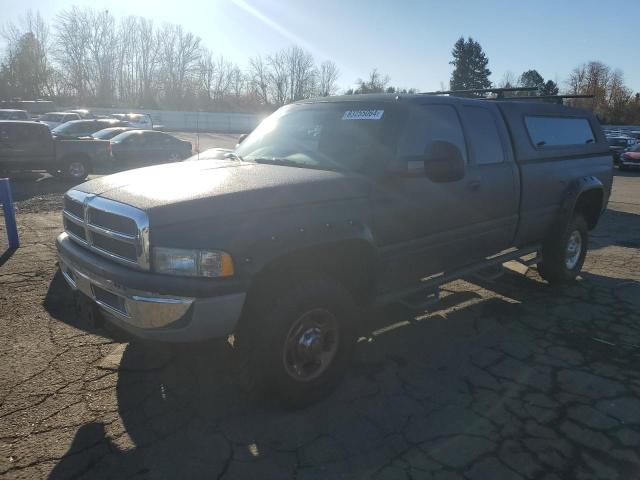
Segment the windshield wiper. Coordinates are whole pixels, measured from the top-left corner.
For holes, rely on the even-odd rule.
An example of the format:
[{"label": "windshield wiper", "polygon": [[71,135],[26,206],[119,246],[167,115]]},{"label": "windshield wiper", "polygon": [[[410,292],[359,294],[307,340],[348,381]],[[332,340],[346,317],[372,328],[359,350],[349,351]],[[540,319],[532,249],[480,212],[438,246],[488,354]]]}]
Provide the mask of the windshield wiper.
[{"label": "windshield wiper", "polygon": [[233,152],[230,152],[225,154],[225,158],[230,158],[236,161],[244,161],[243,157]]}]

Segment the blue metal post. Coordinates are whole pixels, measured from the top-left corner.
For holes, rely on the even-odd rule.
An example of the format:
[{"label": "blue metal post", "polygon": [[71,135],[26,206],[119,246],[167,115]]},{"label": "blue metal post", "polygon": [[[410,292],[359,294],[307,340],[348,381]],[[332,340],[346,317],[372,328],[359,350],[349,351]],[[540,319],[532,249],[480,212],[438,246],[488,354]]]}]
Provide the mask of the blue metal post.
[{"label": "blue metal post", "polygon": [[2,204],[4,213],[6,227],[9,244],[9,249],[14,249],[19,247],[19,240],[14,207],[12,197],[10,183],[8,178],[0,178],[0,203]]}]

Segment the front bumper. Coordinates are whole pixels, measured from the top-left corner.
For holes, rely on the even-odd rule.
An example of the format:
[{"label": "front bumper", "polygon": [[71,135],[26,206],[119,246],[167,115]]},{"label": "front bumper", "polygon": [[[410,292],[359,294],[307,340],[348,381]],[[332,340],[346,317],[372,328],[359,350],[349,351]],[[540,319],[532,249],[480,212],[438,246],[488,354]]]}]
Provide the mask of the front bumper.
[{"label": "front bumper", "polygon": [[110,261],[96,256],[94,269],[87,268],[86,262],[74,256],[74,249],[81,248],[73,243],[66,233],[61,233],[56,242],[61,273],[71,288],[82,293],[95,302],[104,314],[105,319],[136,337],[147,340],[169,342],[185,342],[224,337],[232,333],[240,317],[246,296],[245,292],[238,292],[206,297],[179,296],[132,288],[92,270],[103,271],[98,264]]}]

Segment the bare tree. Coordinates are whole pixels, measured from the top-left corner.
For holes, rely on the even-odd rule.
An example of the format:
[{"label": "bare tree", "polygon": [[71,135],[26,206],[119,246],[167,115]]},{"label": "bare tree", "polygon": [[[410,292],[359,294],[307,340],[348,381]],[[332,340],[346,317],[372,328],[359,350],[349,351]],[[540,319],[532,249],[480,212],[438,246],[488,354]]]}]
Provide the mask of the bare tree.
[{"label": "bare tree", "polygon": [[379,93],[384,92],[386,88],[390,81],[389,75],[382,75],[375,67],[369,74],[369,78],[366,80],[359,79],[355,82],[359,85],[354,92],[355,94],[372,93]]},{"label": "bare tree", "polygon": [[269,86],[271,102],[277,106],[285,105],[289,97],[289,71],[287,68],[286,53],[281,51],[267,57],[267,61],[269,69]]},{"label": "bare tree", "polygon": [[261,103],[267,105],[270,103],[269,92],[270,74],[268,65],[261,56],[257,56],[249,60],[248,76],[248,80],[252,89],[255,93]]},{"label": "bare tree", "polygon": [[283,52],[283,56],[288,74],[289,88],[288,90],[289,94],[288,101],[295,101],[312,96],[315,90],[317,73],[312,55],[300,47],[296,46],[291,46]]},{"label": "bare tree", "polygon": [[187,88],[192,75],[196,69],[200,51],[200,38],[189,32],[185,32],[180,25],[165,24],[161,31],[161,69],[163,77],[163,88],[165,97],[170,105],[178,106]]},{"label": "bare tree", "polygon": [[325,61],[320,65],[318,77],[318,94],[323,97],[334,95],[338,91],[337,80],[339,76],[339,71],[335,63],[331,61]]},{"label": "bare tree", "polygon": [[55,29],[55,57],[65,75],[67,82],[79,100],[83,102],[89,97],[90,91],[89,71],[90,61],[88,51],[86,47],[90,40],[86,11],[75,6],[68,10],[64,10],[57,15]]},{"label": "bare tree", "polygon": [[200,89],[204,94],[208,100],[212,100],[212,95],[211,95],[213,86],[215,70],[213,56],[212,52],[205,48],[203,48],[200,53],[200,57],[198,63],[198,76]]}]

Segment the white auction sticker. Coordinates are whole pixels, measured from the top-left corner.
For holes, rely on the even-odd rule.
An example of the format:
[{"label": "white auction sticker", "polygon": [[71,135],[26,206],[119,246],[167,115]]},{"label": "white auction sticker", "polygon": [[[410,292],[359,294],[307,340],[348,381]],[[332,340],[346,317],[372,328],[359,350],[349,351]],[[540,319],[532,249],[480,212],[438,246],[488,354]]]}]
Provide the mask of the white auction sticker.
[{"label": "white auction sticker", "polygon": [[342,120],[379,120],[383,117],[384,110],[354,110],[350,111],[345,111]]}]

